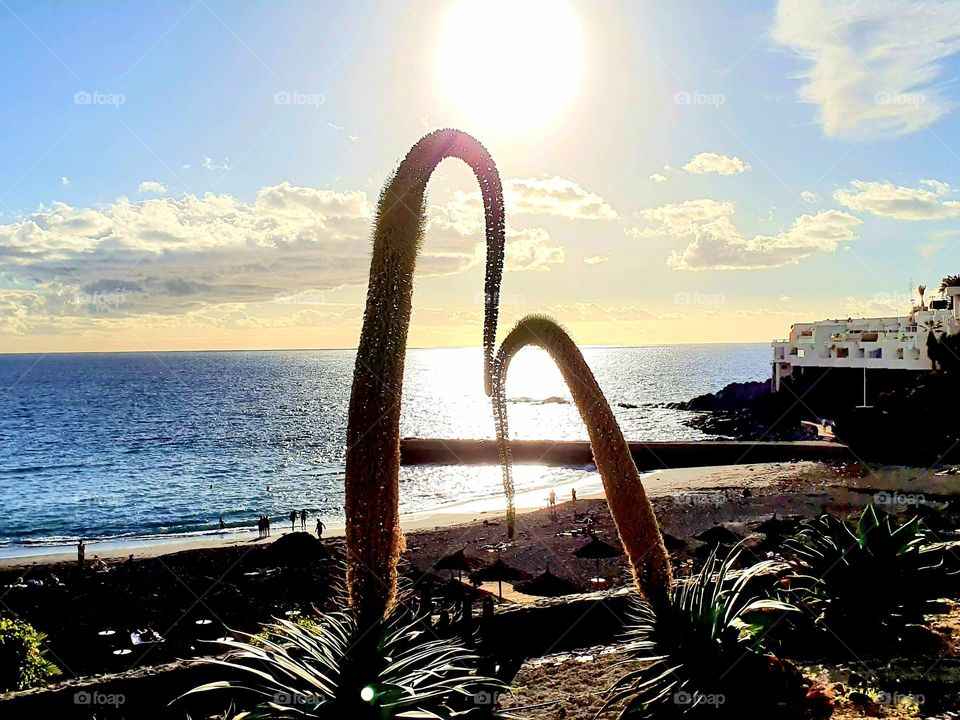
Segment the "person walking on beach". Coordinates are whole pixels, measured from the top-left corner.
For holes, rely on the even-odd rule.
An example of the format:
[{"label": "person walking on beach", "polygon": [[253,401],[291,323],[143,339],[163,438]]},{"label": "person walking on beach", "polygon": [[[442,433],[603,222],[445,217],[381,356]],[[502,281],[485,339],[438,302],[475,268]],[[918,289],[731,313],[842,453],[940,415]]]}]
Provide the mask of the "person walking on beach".
[{"label": "person walking on beach", "polygon": [[318,539],[322,540],[322,534],[326,526],[318,516],[316,527],[316,531]]},{"label": "person walking on beach", "polygon": [[551,508],[556,508],[556,503],[557,497],[555,491],[551,490],[549,494],[549,504]]},{"label": "person walking on beach", "polygon": [[577,495],[576,490],[575,488],[571,488],[571,501],[575,503],[577,499]]},{"label": "person walking on beach", "polygon": [[296,510],[292,510],[290,513],[291,528],[291,532],[295,532],[295,526],[298,514]]},{"label": "person walking on beach", "polygon": [[81,538],[78,543],[77,547],[77,551],[78,565],[81,570],[84,568],[85,562],[85,549],[86,551],[85,541]]},{"label": "person walking on beach", "polygon": [[300,513],[301,529],[302,531],[306,531],[306,527],[307,513],[306,509],[302,509]]}]

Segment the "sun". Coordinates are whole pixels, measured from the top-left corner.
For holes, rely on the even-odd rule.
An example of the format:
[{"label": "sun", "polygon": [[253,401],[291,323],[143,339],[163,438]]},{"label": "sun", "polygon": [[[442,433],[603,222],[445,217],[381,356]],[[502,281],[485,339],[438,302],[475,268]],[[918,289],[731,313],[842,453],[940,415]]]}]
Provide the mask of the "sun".
[{"label": "sun", "polygon": [[502,130],[528,130],[542,126],[563,110],[572,99],[580,79],[584,57],[582,28],[577,14],[566,0],[457,0],[444,17],[440,37],[438,63],[440,86],[447,99],[469,118],[472,123]]}]

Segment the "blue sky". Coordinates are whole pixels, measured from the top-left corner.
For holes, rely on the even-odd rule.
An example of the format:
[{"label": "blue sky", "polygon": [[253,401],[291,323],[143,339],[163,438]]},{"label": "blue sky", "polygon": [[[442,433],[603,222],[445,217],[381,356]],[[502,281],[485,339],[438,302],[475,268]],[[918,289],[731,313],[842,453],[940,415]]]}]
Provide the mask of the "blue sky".
[{"label": "blue sky", "polygon": [[[584,342],[619,343],[761,340],[785,334],[791,322],[835,315],[907,313],[910,287],[960,270],[959,86],[960,4],[912,2],[547,3],[523,4],[324,2],[7,3],[0,11],[3,32],[0,124],[0,351],[349,346],[355,343],[364,288],[369,215],[383,181],[407,148],[431,127],[456,126],[476,135],[496,157],[508,189],[508,217],[513,234],[504,291],[506,320],[534,310],[554,313]],[[477,343],[480,279],[475,191],[465,170],[450,164],[431,183],[431,225],[417,289],[414,345]],[[470,45],[481,40],[500,75],[465,85],[480,56]]]}]

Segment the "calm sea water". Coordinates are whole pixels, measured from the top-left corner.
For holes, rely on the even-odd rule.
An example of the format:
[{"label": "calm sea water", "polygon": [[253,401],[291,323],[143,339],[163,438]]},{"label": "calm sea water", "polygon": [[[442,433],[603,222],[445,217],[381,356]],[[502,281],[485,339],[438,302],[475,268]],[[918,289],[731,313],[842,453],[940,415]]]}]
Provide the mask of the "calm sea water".
[{"label": "calm sea water", "polygon": [[[0,355],[0,548],[63,544],[82,536],[101,539],[146,538],[209,533],[221,516],[231,528],[248,527],[261,512],[281,517],[295,507],[321,513],[328,523],[342,518],[345,422],[354,357],[353,351],[276,351],[142,354]],[[684,400],[732,382],[765,378],[769,372],[768,344],[589,348],[584,351],[630,440],[692,439],[702,436],[682,423],[685,413],[650,407],[654,403]],[[482,390],[480,349],[410,350],[407,363],[402,419],[403,436],[492,438],[491,411]],[[586,439],[586,434],[558,373],[543,352],[528,348],[515,359],[508,383],[512,435],[523,438]],[[402,476],[402,511],[411,512],[494,496],[500,492],[499,470],[494,467],[404,468]],[[519,467],[518,490],[544,487],[576,477],[584,469]]]}]

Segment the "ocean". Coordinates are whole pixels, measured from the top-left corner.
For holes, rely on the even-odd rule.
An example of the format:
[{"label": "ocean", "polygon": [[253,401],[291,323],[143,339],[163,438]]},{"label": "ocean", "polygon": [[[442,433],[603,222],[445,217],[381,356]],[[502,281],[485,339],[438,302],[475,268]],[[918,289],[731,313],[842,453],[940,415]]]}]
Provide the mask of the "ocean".
[{"label": "ocean", "polygon": [[[230,530],[249,529],[261,513],[282,519],[294,508],[305,508],[328,523],[342,522],[345,423],[355,353],[351,351],[255,351],[97,354],[0,355],[0,554],[12,555],[23,549],[71,544],[79,537],[117,542],[211,534],[221,516]],[[687,413],[653,406],[717,390],[730,382],[764,379],[769,375],[770,350],[767,344],[588,347],[584,351],[629,440],[699,439],[705,436],[682,423]],[[489,400],[483,395],[480,348],[411,350],[407,359],[401,430],[404,437],[489,438],[494,435]],[[586,439],[585,430],[557,371],[543,351],[525,348],[511,365],[508,388],[512,437],[534,439]],[[401,512],[426,511],[501,494],[500,475],[497,467],[409,467],[401,475]],[[544,488],[585,475],[587,469],[520,466],[516,474],[517,491]]]}]

